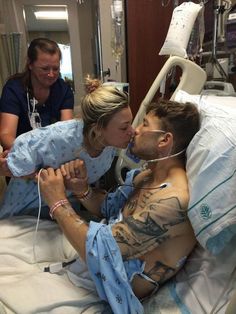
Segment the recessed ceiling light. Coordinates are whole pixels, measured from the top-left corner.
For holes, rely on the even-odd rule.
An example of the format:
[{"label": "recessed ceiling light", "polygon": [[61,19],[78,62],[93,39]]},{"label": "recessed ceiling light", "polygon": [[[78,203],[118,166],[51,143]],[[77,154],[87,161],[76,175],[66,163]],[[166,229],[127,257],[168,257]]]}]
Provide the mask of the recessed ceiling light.
[{"label": "recessed ceiling light", "polygon": [[35,11],[34,13],[36,17],[36,19],[48,19],[63,20],[67,20],[68,18],[68,16],[67,11],[63,10],[65,11]]}]

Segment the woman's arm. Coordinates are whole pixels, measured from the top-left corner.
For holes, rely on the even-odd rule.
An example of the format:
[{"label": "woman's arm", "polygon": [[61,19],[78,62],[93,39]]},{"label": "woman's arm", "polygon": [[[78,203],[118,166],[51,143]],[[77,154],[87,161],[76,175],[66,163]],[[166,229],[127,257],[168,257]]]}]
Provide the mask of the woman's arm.
[{"label": "woman's arm", "polygon": [[16,137],[17,128],[18,124],[19,117],[16,115],[8,113],[2,113],[4,112],[0,113],[0,142],[3,147],[4,150],[10,149],[11,148]]},{"label": "woman's arm", "polygon": [[71,109],[64,109],[60,111],[60,120],[63,121],[73,119],[73,110]]},{"label": "woman's arm", "polygon": [[4,152],[0,154],[0,176],[11,176],[11,173],[7,165],[7,161],[6,156],[7,158],[8,151],[4,151]]},{"label": "woman's arm", "polygon": [[74,94],[70,86],[62,80],[60,80],[61,87],[62,91],[66,91],[65,92],[65,93],[63,92],[63,99],[61,99],[60,114],[60,120],[63,121],[73,119],[74,100]]}]

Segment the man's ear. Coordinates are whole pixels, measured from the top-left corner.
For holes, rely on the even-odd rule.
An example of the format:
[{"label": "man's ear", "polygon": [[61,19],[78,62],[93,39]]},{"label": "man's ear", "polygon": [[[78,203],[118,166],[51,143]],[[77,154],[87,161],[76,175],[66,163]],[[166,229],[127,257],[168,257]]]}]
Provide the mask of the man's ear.
[{"label": "man's ear", "polygon": [[160,136],[159,141],[159,147],[163,147],[167,146],[166,147],[173,143],[173,137],[172,133],[168,132],[166,133],[165,134]]}]

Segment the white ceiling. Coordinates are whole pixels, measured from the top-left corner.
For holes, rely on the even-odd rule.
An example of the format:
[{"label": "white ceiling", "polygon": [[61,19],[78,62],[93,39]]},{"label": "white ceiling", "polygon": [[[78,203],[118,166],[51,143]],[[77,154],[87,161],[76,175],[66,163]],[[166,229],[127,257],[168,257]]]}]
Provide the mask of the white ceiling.
[{"label": "white ceiling", "polygon": [[54,10],[52,11],[58,10],[62,10],[62,9],[66,10],[66,6],[62,7],[62,6],[49,7],[45,7],[41,6],[39,7],[32,5],[24,5],[24,11],[26,23],[28,31],[67,31],[68,29],[67,20],[37,20],[35,16],[34,11],[39,10],[43,11],[47,10]]}]

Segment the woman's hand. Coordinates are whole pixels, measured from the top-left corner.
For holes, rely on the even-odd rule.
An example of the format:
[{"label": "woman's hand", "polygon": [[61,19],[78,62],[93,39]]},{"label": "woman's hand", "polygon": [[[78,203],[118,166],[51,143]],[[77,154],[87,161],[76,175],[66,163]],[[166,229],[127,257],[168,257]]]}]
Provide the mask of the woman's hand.
[{"label": "woman's hand", "polygon": [[[9,150],[8,152],[7,150],[1,153],[0,154],[0,176],[4,176],[13,177],[13,175],[9,169],[8,167],[7,160],[6,156],[7,157]],[[32,173],[32,174],[24,176],[21,176],[22,179],[31,179],[35,178],[36,173]]]},{"label": "woman's hand", "polygon": [[55,169],[52,168],[47,168],[49,169],[44,169],[40,172],[39,176],[40,190],[42,194],[43,198],[49,207],[52,207],[55,203],[59,201],[59,200],[66,199],[66,195],[64,183],[62,174],[60,169],[53,170]]},{"label": "woman's hand", "polygon": [[83,160],[77,159],[72,161],[71,161],[62,165],[60,169],[62,174],[64,178],[64,182],[67,189],[71,191],[75,194],[77,195],[81,195],[82,194],[88,190],[88,183],[87,172],[85,164]]},{"label": "woman's hand", "polygon": [[6,159],[8,152],[9,151],[5,151],[0,154],[0,176],[7,176],[11,177],[12,175],[8,167],[7,163],[7,159]]}]

